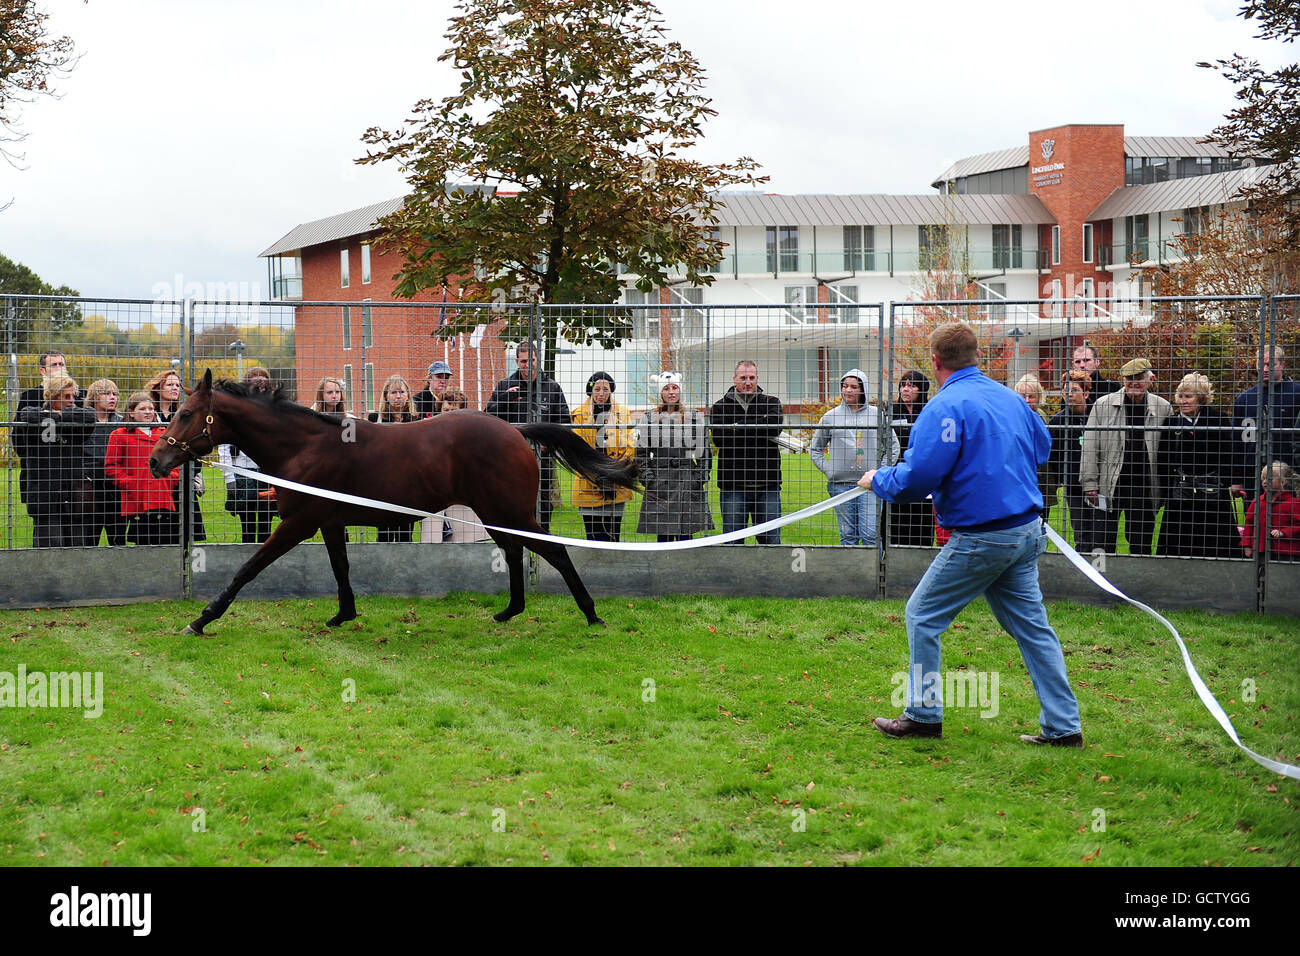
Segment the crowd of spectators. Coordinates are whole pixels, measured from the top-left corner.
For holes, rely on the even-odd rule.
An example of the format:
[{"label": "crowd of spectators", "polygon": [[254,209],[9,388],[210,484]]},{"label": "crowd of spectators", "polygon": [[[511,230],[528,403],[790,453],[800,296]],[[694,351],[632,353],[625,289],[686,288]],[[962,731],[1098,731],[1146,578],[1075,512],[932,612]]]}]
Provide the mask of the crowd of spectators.
[{"label": "crowd of spectators", "polygon": [[[1045,521],[1063,503],[1061,522],[1080,552],[1118,552],[1159,556],[1241,557],[1263,550],[1287,560],[1300,556],[1300,531],[1293,476],[1300,424],[1300,385],[1286,376],[1284,350],[1273,348],[1259,368],[1261,382],[1221,408],[1209,376],[1189,370],[1172,389],[1172,402],[1157,394],[1154,371],[1147,357],[1130,358],[1118,370],[1118,382],[1104,377],[1096,350],[1086,345],[1074,350],[1072,368],[1059,383],[1060,406],[1035,374],[1021,376],[1012,389],[1047,422],[1053,441],[1051,457],[1038,473]],[[709,502],[709,480],[715,480],[723,533],[769,523],[782,514],[783,404],[760,386],[759,365],[746,359],[735,363],[732,387],[706,410],[684,404],[682,373],[667,370],[654,378],[646,412],[636,415],[614,397],[619,383],[604,371],[589,376],[586,400],[572,408],[559,383],[544,373],[538,347],[524,343],[515,351],[516,369],[497,384],[483,410],[512,423],[539,421],[571,426],[590,445],[619,460],[636,461],[644,490],[635,531],[669,543],[715,528]],[[20,393],[11,440],[20,460],[19,494],[32,520],[35,547],[176,543],[181,537],[181,510],[192,501],[191,533],[197,541],[206,535],[198,500],[205,492],[200,469],[193,469],[193,495],[182,495],[180,471],[158,479],[149,472],[148,456],[160,433],[185,402],[177,370],[164,368],[131,395],[120,413],[118,384],[102,378],[80,389],[59,352],[40,355],[41,384]],[[868,375],[855,367],[840,376],[840,399],[818,420],[809,449],[812,462],[825,476],[828,497],[851,489],[863,472],[900,461],[909,451],[912,429],[930,399],[931,380],[920,370],[904,370],[886,414],[867,401]],[[390,375],[378,390],[370,422],[394,426],[472,407],[465,393],[452,387],[454,368],[442,359],[429,365],[426,387],[416,394],[403,376]],[[235,444],[219,445],[218,460],[245,473],[224,470],[226,510],[239,519],[242,542],[261,544],[270,535],[275,515],[275,490],[253,476],[259,465]],[[571,499],[591,540],[618,541],[630,491],[574,477]],[[378,528],[380,542],[486,540],[470,508],[454,505],[416,525],[404,516]],[[929,500],[890,504],[886,529],[890,545],[929,546],[947,541]],[[836,507],[840,544],[876,547],[879,501],[869,492]],[[558,499],[554,456],[539,445],[539,523],[547,530]],[[315,390],[312,410],[351,420],[344,378],[324,377]],[[274,390],[270,372],[253,366],[242,379],[250,394]],[[1269,430],[1273,461],[1255,474],[1259,431]],[[768,526],[754,536],[760,544],[780,544],[781,530]]]}]

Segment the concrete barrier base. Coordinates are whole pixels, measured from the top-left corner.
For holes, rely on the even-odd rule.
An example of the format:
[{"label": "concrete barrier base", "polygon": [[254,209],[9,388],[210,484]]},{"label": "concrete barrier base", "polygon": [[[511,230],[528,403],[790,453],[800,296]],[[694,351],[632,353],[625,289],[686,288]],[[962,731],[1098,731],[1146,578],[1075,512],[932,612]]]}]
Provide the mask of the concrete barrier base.
[{"label": "concrete barrier base", "polygon": [[[877,552],[859,547],[719,546],[694,551],[617,553],[573,548],[569,554],[593,597],[701,594],[798,598],[830,596],[906,599],[933,559],[934,549],[891,548],[882,584]],[[219,593],[257,549],[255,545],[198,545],[187,555],[179,548],[151,547],[0,551],[0,608],[93,605],[190,598],[207,601]],[[456,544],[350,544],[350,577],[356,596],[378,595],[438,597],[456,591],[506,593],[509,582],[504,559],[491,542]],[[1156,608],[1252,612],[1256,605],[1256,567],[1249,561],[1105,556],[1103,573],[1125,593]],[[323,543],[302,544],[275,562],[241,592],[241,599],[331,598],[338,592]],[[1048,553],[1040,564],[1044,597],[1104,606],[1119,603],[1080,574],[1062,555]],[[1268,567],[1265,611],[1272,614],[1300,615],[1300,564],[1275,564]],[[568,593],[560,574],[536,557],[536,582],[529,589],[550,593]]]}]

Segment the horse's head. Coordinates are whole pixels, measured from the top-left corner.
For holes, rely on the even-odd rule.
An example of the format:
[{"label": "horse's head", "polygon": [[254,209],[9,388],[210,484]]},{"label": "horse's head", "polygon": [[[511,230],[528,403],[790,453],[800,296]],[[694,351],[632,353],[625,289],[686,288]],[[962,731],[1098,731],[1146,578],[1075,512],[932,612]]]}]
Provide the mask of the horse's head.
[{"label": "horse's head", "polygon": [[188,398],[173,417],[165,432],[159,439],[150,455],[150,469],[155,477],[163,477],[184,462],[195,460],[210,453],[225,439],[218,437],[224,429],[214,412],[214,395],[211,370],[207,369],[198,387],[194,389],[185,389]]}]

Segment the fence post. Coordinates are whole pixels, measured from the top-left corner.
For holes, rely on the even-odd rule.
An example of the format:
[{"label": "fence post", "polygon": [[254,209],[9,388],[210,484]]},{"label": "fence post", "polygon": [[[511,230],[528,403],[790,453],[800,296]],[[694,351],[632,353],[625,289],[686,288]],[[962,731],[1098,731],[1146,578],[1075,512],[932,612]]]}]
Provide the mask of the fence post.
[{"label": "fence post", "polygon": [[[884,314],[884,302],[877,304],[878,348],[878,408],[884,429],[879,447],[888,449],[891,445],[889,435],[892,431],[892,408],[894,355],[892,346],[894,329],[894,303],[890,301],[889,345],[887,358],[886,353]],[[886,596],[889,529],[893,506],[889,504],[882,505],[877,500],[877,555],[878,559],[877,598],[882,599]]]},{"label": "fence post", "polygon": [[[6,373],[7,417],[11,422],[17,419],[17,404],[21,390],[17,364],[16,307],[14,298],[6,298],[4,313],[4,351],[7,369]],[[6,549],[14,549],[15,516],[18,510],[14,498],[14,474],[13,461],[17,457],[13,439],[15,430],[12,425],[8,430],[7,441],[8,455],[6,459],[6,480],[5,495],[7,519],[6,524]]]},{"label": "fence post", "polygon": [[[527,404],[527,422],[539,421],[538,388],[547,358],[543,352],[541,313],[543,306],[540,301],[535,301],[530,314],[528,343],[530,347],[529,375],[523,377]],[[541,509],[541,495],[552,493],[544,480],[545,458],[539,452],[538,456],[539,474],[539,485],[534,517],[540,525]],[[531,589],[535,590],[539,580],[539,561],[534,551],[526,548],[524,553],[528,560],[528,582]],[[549,533],[549,525],[545,530]]]},{"label": "fence post", "polygon": [[[1274,459],[1272,452],[1272,353],[1276,339],[1276,303],[1266,294],[1261,296],[1259,308],[1260,332],[1256,367],[1257,390],[1255,461],[1253,471],[1245,486],[1249,493],[1267,465]],[[1269,546],[1268,537],[1272,521],[1269,507],[1265,506],[1257,510],[1253,540],[1265,546],[1255,548],[1256,574],[1256,592],[1255,609],[1257,613],[1266,613]],[[1268,359],[1270,370],[1269,375],[1262,375],[1266,355]],[[1260,484],[1260,493],[1267,496],[1269,490]]]},{"label": "fence post", "polygon": [[[190,556],[194,533],[193,514],[198,502],[193,489],[193,476],[196,465],[186,462],[181,466],[180,489],[178,500],[181,535],[180,539],[181,577],[182,593],[187,600],[193,596],[190,566]],[[187,380],[193,382],[193,329],[194,299],[187,298],[182,301],[177,344],[180,366],[177,370],[182,384]],[[182,391],[181,400],[182,405],[186,397]]]}]

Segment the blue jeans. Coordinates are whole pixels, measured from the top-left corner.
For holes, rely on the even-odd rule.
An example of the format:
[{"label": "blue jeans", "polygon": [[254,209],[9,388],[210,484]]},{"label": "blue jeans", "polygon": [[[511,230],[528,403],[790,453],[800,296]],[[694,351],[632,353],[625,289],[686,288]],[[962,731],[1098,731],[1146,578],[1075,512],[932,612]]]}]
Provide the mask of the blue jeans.
[{"label": "blue jeans", "polygon": [[[872,547],[876,546],[877,520],[876,496],[870,491],[835,508],[841,545],[852,546],[860,544]],[[828,498],[851,490],[856,487],[856,483],[827,482]]]},{"label": "blue jeans", "polygon": [[1001,531],[971,533],[954,531],[907,602],[906,619],[910,656],[908,718],[927,724],[942,721],[941,636],[961,610],[983,593],[998,622],[1016,640],[1041,706],[1039,719],[1043,735],[1050,738],[1081,732],[1078,704],[1069,683],[1059,639],[1048,622],[1038,582],[1038,558],[1046,550],[1046,534],[1038,518],[1025,525]]},{"label": "blue jeans", "polygon": [[[781,505],[779,489],[763,490],[720,491],[720,505],[724,533],[739,530],[752,524],[757,524],[780,517]],[[757,535],[758,544],[780,544],[780,528]],[[752,521],[747,520],[752,516]]]}]

